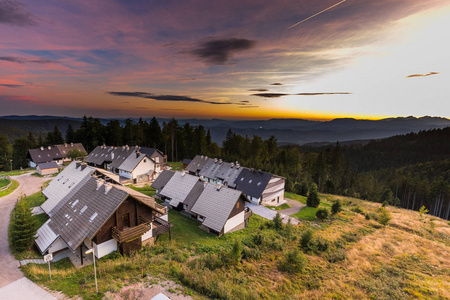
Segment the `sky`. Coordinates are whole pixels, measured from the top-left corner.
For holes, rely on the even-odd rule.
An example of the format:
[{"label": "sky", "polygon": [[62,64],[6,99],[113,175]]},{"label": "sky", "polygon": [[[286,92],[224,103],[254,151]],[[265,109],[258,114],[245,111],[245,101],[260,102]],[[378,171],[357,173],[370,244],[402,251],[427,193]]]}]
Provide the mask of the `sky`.
[{"label": "sky", "polygon": [[0,115],[54,115],[80,117],[84,115],[109,118],[138,117],[210,118],[243,119],[296,118],[323,120],[345,117],[368,119],[402,116],[431,116],[450,117],[450,33],[450,0],[326,0],[320,1],[308,0],[245,0],[212,1],[202,0],[80,0],[74,1],[52,0],[37,1],[0,0]]}]

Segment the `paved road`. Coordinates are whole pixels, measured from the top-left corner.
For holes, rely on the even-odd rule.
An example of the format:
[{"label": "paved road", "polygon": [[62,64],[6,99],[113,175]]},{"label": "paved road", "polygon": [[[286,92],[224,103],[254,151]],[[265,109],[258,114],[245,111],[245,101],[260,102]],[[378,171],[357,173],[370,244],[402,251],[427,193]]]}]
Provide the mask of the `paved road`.
[{"label": "paved road", "polygon": [[[8,226],[10,217],[10,213],[13,208],[18,197],[23,194],[30,195],[41,190],[42,183],[50,179],[32,176],[28,173],[23,175],[10,177],[15,180],[17,180],[20,184],[18,188],[12,193],[6,196],[0,198],[0,288],[5,286],[24,277],[21,271],[18,269],[19,263],[10,252],[8,241]],[[0,289],[0,294],[2,294],[2,290]]]}]

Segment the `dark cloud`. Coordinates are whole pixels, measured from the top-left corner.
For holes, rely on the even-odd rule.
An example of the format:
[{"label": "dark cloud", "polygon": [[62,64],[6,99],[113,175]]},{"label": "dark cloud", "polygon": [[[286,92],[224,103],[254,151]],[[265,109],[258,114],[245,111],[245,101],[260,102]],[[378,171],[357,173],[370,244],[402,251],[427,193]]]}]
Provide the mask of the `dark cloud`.
[{"label": "dark cloud", "polygon": [[0,57],[1,62],[2,61],[5,61],[17,63],[22,63],[20,64],[27,63],[48,64],[52,63],[56,63],[57,62],[52,60],[46,59],[29,59],[22,57],[18,57],[2,56],[4,57]]},{"label": "dark cloud", "polygon": [[242,100],[238,102],[244,103],[248,103],[251,101],[246,100]]},{"label": "dark cloud", "polygon": [[11,84],[0,84],[0,86],[11,88],[16,88],[23,87],[23,85]]},{"label": "dark cloud", "polygon": [[229,39],[223,39],[213,40],[201,43],[200,43],[198,48],[192,51],[192,53],[201,59],[210,64],[219,65],[226,63],[235,52],[251,49],[255,45],[255,41],[244,39],[231,38]]},{"label": "dark cloud", "polygon": [[145,92],[106,92],[109,94],[117,96],[123,96],[136,97],[155,100],[160,101],[164,101],[187,102],[195,102],[211,104],[218,105],[232,104],[233,103],[225,102],[216,102],[204,100],[193,98],[187,96],[171,95],[157,95]]},{"label": "dark cloud", "polygon": [[240,106],[237,108],[258,108],[259,106],[252,105],[249,105],[245,106]]},{"label": "dark cloud", "polygon": [[162,109],[160,110],[169,111],[185,111],[185,109]]},{"label": "dark cloud", "polygon": [[267,89],[249,89],[249,91],[258,92],[265,92],[270,90]]},{"label": "dark cloud", "polygon": [[0,0],[0,24],[6,24],[20,26],[32,26],[37,25],[36,18],[30,13],[26,10],[26,6],[20,2],[13,0]]},{"label": "dark cloud", "polygon": [[406,76],[405,78],[420,77],[425,77],[433,75],[436,75],[440,73],[438,72],[431,72],[427,74],[414,74]]},{"label": "dark cloud", "polygon": [[273,83],[269,85],[280,86],[284,84],[281,83],[275,82],[277,83]]},{"label": "dark cloud", "polygon": [[275,93],[255,93],[257,94],[252,94],[252,96],[256,96],[266,98],[278,98],[284,96],[290,95],[291,94]]},{"label": "dark cloud", "polygon": [[285,96],[308,96],[327,95],[347,95],[352,93],[346,92],[323,92],[321,93],[300,93],[294,94],[274,93],[261,93],[251,94],[252,96],[256,96],[266,98],[277,98]]}]

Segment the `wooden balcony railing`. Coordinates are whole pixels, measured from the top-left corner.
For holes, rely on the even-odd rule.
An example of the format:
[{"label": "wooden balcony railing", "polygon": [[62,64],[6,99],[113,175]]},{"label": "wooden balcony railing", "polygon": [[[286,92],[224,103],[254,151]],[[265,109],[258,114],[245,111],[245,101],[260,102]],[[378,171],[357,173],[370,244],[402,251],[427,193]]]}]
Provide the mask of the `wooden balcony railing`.
[{"label": "wooden balcony railing", "polygon": [[148,220],[142,217],[139,217],[140,224],[136,226],[132,227],[125,228],[121,231],[116,228],[118,227],[114,227],[110,230],[112,231],[112,236],[118,243],[122,243],[133,240],[141,236],[152,228],[152,223]]},{"label": "wooden balcony railing", "polygon": [[249,219],[252,215],[252,210],[248,208],[248,212],[247,210],[244,215],[244,220],[245,220]]}]

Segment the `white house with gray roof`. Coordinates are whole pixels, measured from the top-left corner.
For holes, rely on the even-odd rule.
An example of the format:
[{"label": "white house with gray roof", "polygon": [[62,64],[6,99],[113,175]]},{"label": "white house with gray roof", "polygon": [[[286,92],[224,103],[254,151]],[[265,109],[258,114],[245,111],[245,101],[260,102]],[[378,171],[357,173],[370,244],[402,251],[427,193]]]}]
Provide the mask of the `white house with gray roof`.
[{"label": "white house with gray roof", "polygon": [[197,182],[201,182],[200,181],[199,177],[195,176],[182,172],[175,172],[165,185],[159,192],[159,197],[166,202],[170,206],[179,210],[183,209],[182,205]]}]

